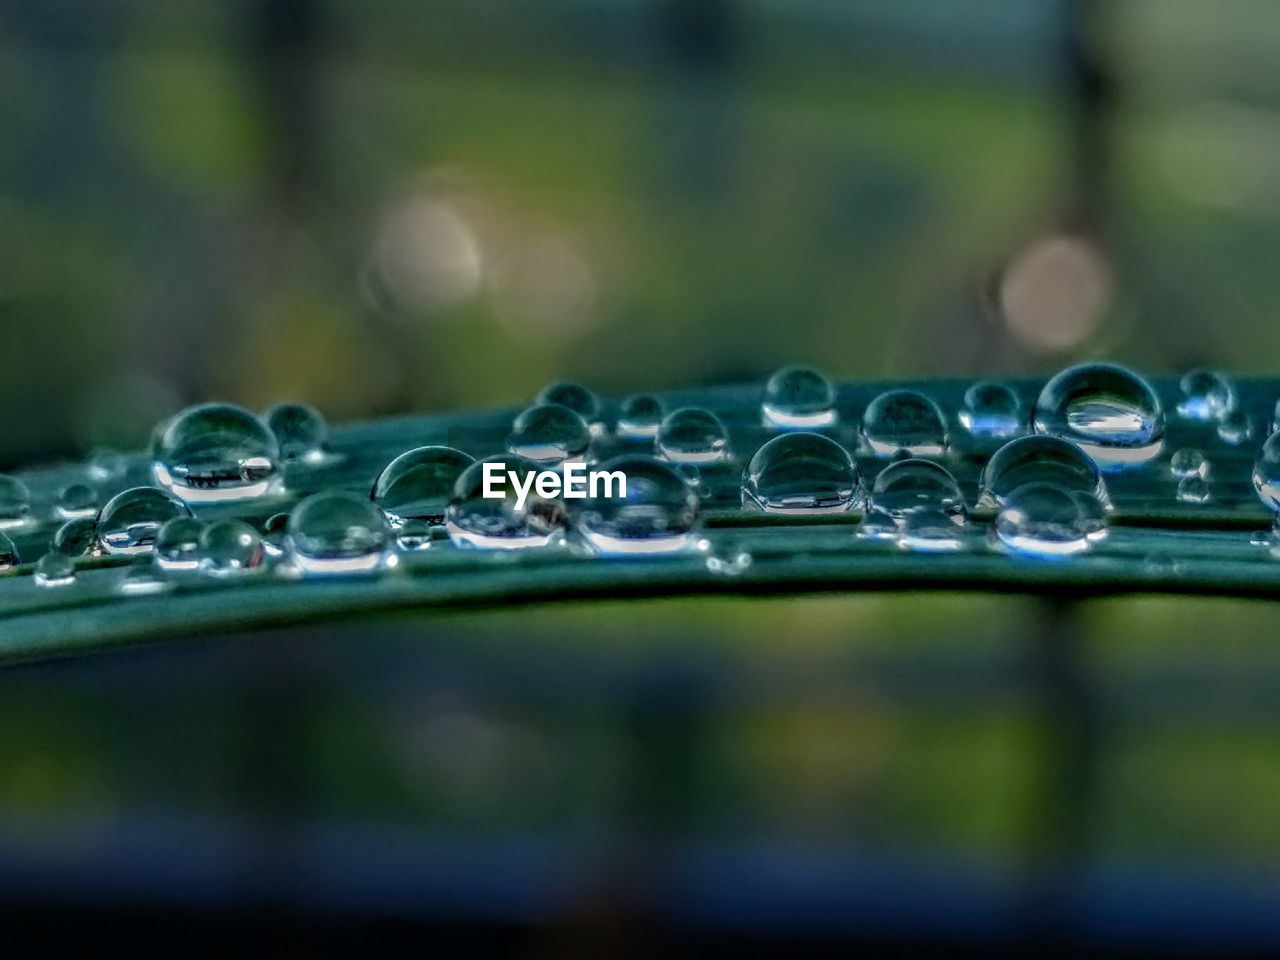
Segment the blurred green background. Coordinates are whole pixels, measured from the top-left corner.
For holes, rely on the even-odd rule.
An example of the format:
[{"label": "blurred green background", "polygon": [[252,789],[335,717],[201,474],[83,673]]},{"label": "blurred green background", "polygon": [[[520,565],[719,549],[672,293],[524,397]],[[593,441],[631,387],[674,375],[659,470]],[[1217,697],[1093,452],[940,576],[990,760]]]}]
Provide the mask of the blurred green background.
[{"label": "blurred green background", "polygon": [[[144,443],[158,420],[188,402],[310,400],[334,420],[523,403],[550,379],[573,376],[605,393],[759,379],[787,361],[813,361],[835,378],[1041,374],[1095,354],[1163,374],[1203,364],[1243,373],[1277,373],[1273,255],[1280,240],[1280,6],[1266,0],[968,0],[538,0],[252,0],[194,5],[145,0],[0,0],[0,325],[0,467]],[[1280,665],[1271,606],[1231,601],[1122,599],[1078,605],[1000,596],[901,596],[675,601],[506,610],[235,637],[8,671],[0,680],[0,899],[20,917],[61,916],[298,923],[328,933],[390,918],[558,949],[636,946],[638,931],[667,926],[726,935],[985,945],[1047,940],[1099,949],[1275,947],[1279,926]]]}]

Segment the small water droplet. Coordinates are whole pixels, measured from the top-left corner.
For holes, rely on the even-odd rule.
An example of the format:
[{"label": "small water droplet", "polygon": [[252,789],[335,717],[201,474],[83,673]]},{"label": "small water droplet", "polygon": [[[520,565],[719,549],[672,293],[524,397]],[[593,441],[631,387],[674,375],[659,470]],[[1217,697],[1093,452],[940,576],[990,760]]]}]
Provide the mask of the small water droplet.
[{"label": "small water droplet", "polygon": [[966,512],[965,503],[957,482],[950,472],[939,464],[923,459],[910,458],[892,463],[881,471],[873,484],[869,505],[900,522],[915,512],[928,511],[940,512],[949,516],[963,518]]},{"label": "small water droplet", "polygon": [[1280,430],[1270,436],[1263,445],[1253,468],[1252,477],[1255,489],[1262,502],[1272,511],[1280,511]]},{"label": "small water droplet", "polygon": [[632,439],[649,439],[656,437],[663,415],[663,407],[658,399],[649,395],[641,394],[628,397],[623,403],[617,425],[617,433],[621,436]]},{"label": "small water droplet", "polygon": [[1097,465],[1087,453],[1074,443],[1054,436],[1032,435],[1015,439],[1005,444],[991,457],[983,471],[980,504],[987,509],[1001,505],[1015,489],[1033,482],[1051,483],[1064,489],[1093,496],[1107,508],[1110,503],[1105,484]]},{"label": "small water droplet", "polygon": [[665,417],[660,426],[657,438],[657,450],[664,458],[673,462],[699,464],[714,463],[729,459],[731,455],[727,432],[723,424],[716,415],[704,409],[695,407],[685,407],[674,411]]},{"label": "small water droplet", "polygon": [[202,522],[192,516],[179,516],[166,521],[156,535],[152,557],[157,566],[168,571],[192,571],[198,568],[200,557],[200,538],[205,528]]},{"label": "small water droplet", "polygon": [[97,518],[96,536],[107,553],[115,555],[134,555],[148,553],[153,549],[155,539],[162,526],[171,518],[190,515],[190,510],[183,502],[164,491],[153,487],[137,487],[121,492],[104,505]]},{"label": "small water droplet", "polygon": [[760,447],[747,465],[742,482],[742,501],[744,506],[757,508],[767,513],[787,514],[838,513],[861,509],[864,499],[859,468],[850,453],[836,441],[820,434],[805,432],[794,432],[775,437]]},{"label": "small water droplet", "polygon": [[967,523],[963,515],[935,508],[920,508],[905,514],[898,523],[897,543],[901,548],[914,552],[949,552],[959,550],[963,545],[963,535],[966,531]]},{"label": "small water droplet", "polygon": [[309,496],[295,507],[287,521],[286,548],[293,565],[303,573],[323,575],[371,572],[383,565],[388,543],[387,529],[383,516],[368,500],[344,491],[331,490]]},{"label": "small water droplet", "polygon": [[265,425],[275,436],[281,458],[287,461],[305,461],[316,462],[324,459],[324,447],[328,437],[328,426],[322,415],[313,407],[303,403],[291,402],[273,406],[264,416]]},{"label": "small water droplet", "polygon": [[124,572],[119,582],[118,588],[121,593],[132,596],[154,595],[173,588],[173,583],[165,575],[163,571],[149,565],[134,564]]},{"label": "small water droplet", "polygon": [[254,529],[242,521],[230,519],[213,522],[203,530],[199,539],[199,569],[202,574],[218,577],[232,576],[248,572],[260,566],[264,560],[260,536]]},{"label": "small water droplet", "polygon": [[1201,477],[1207,476],[1208,470],[1208,464],[1204,456],[1199,450],[1192,448],[1182,448],[1175,452],[1170,459],[1170,471],[1176,477],[1183,478],[1196,476]]},{"label": "small water droplet", "polygon": [[188,502],[206,502],[250,499],[273,492],[279,481],[278,467],[279,449],[275,436],[262,421],[248,410],[229,404],[205,404],[190,408],[173,419],[157,435],[153,444],[154,474],[158,484]]},{"label": "small water droplet", "polygon": [[1090,526],[1080,507],[1080,502],[1073,492],[1050,483],[1036,482],[1019,487],[1009,494],[996,517],[995,530],[999,542],[1013,553],[1041,559],[1060,559],[1080,553],[1090,546]]},{"label": "small water droplet", "polygon": [[1218,425],[1218,436],[1225,443],[1235,446],[1245,444],[1252,437],[1252,423],[1249,417],[1241,410],[1232,410],[1224,415]]},{"label": "small water droplet", "polygon": [[898,536],[898,522],[896,518],[884,510],[869,502],[867,506],[865,515],[858,527],[856,534],[858,538],[879,541],[896,541]]},{"label": "small water droplet", "polygon": [[507,439],[507,449],[515,455],[539,464],[554,465],[570,460],[583,460],[590,443],[591,435],[587,424],[579,414],[565,406],[553,403],[542,403],[524,410],[516,419],[511,433]]},{"label": "small water droplet", "polygon": [[20,561],[18,550],[10,537],[6,534],[0,532],[0,571],[7,571],[18,565]]},{"label": "small water droplet", "polygon": [[699,497],[670,465],[643,455],[623,455],[602,465],[599,470],[609,472],[620,471],[626,478],[625,496],[605,496],[602,486],[597,489],[597,496],[589,496],[571,511],[574,527],[597,555],[613,557],[646,556],[684,552],[695,535],[699,513]]},{"label": "small water droplet", "polygon": [[1051,379],[1042,390],[1034,410],[1034,426],[1038,433],[1059,437],[1076,443],[1103,469],[1120,469],[1147,462],[1160,453],[1163,441],[1164,417],[1158,397],[1146,380],[1127,368],[1111,363],[1087,363],[1068,368]]},{"label": "small water droplet", "polygon": [[446,507],[459,477],[474,461],[474,457],[452,447],[438,446],[419,447],[399,455],[382,470],[372,487],[371,498],[394,528],[410,520],[422,520],[432,524],[443,524]]},{"label": "small water droplet", "polygon": [[912,457],[939,456],[946,452],[948,441],[943,416],[937,405],[928,397],[914,390],[897,389],[883,392],[870,403],[863,416],[862,434],[870,449],[879,457],[894,457],[902,450]]},{"label": "small water droplet", "polygon": [[96,482],[106,482],[116,480],[123,476],[127,468],[127,462],[125,457],[113,449],[101,447],[92,450],[88,458],[87,467],[90,479]]},{"label": "small water droplet", "polygon": [[1180,502],[1194,504],[1202,504],[1208,502],[1210,498],[1210,487],[1206,480],[1198,476],[1187,476],[1180,480],[1177,490],[1177,498]]},{"label": "small water droplet", "polygon": [[36,585],[43,587],[56,587],[69,585],[75,581],[76,569],[74,560],[65,554],[55,551],[50,551],[42,556],[37,563],[33,578]]},{"label": "small water droplet", "polygon": [[831,425],[836,421],[835,392],[830,382],[821,372],[805,366],[786,366],[775,372],[766,384],[762,410],[765,426],[783,429],[811,430]]},{"label": "small water droplet", "polygon": [[1181,378],[1180,385],[1183,397],[1178,406],[1178,413],[1188,419],[1198,421],[1218,420],[1235,407],[1235,392],[1229,381],[1216,372],[1201,369],[1190,371]]},{"label": "small water droplet", "polygon": [[69,520],[59,528],[52,539],[52,549],[71,557],[82,557],[97,549],[96,519],[82,519]]},{"label": "small water droplet", "polygon": [[960,423],[972,436],[986,438],[1009,438],[1023,432],[1021,401],[1015,391],[1006,384],[990,381],[979,381],[970,386],[964,395],[964,405],[959,414]]},{"label": "small water droplet", "polygon": [[429,548],[435,537],[435,532],[443,528],[421,519],[409,519],[395,528],[396,545],[401,551],[412,552]]},{"label": "small water droplet", "polygon": [[98,508],[96,492],[86,484],[71,484],[63,489],[60,493],[55,508],[55,512],[59,518],[65,520],[89,518],[96,516]]},{"label": "small water droplet", "polygon": [[544,388],[538,395],[535,402],[539,404],[556,404],[567,407],[576,413],[589,425],[597,424],[600,417],[600,401],[594,392],[581,384],[569,381],[557,381]]},{"label": "small water droplet", "polygon": [[8,475],[0,474],[0,530],[23,526],[30,519],[30,494],[25,484],[16,478]]},{"label": "small water droplet", "polygon": [[[537,464],[518,458],[500,456],[478,461],[464,470],[455,485],[454,495],[446,509],[446,529],[457,546],[481,549],[517,549],[547,546],[559,539],[564,522],[564,508],[559,498],[543,498],[530,483],[540,470]],[[489,462],[503,464],[504,476],[509,472],[516,474],[516,484],[507,479],[501,485],[502,497],[484,497],[484,464]],[[517,484],[529,490],[522,504],[516,489]]]}]

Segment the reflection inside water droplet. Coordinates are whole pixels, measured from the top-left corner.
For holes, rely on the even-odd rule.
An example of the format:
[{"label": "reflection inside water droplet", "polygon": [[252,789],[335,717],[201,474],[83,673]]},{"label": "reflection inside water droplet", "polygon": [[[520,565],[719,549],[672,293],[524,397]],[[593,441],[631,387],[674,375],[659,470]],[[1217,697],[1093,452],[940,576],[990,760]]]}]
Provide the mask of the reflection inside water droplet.
[{"label": "reflection inside water droplet", "polygon": [[685,407],[674,411],[665,418],[660,426],[657,438],[657,450],[663,458],[676,463],[705,464],[720,462],[731,456],[727,431],[717,416],[703,408]]},{"label": "reflection inside water droplet", "polygon": [[765,425],[772,428],[809,430],[831,425],[836,421],[835,392],[829,380],[821,373],[811,368],[802,366],[788,366],[776,371],[766,384],[762,410]]},{"label": "reflection inside water droplet", "polygon": [[373,486],[371,497],[393,527],[399,527],[412,519],[434,524],[443,523],[446,507],[458,478],[474,461],[474,457],[451,447],[435,445],[415,448],[396,457],[380,473]]},{"label": "reflection inside water droplet", "polygon": [[1034,413],[1034,425],[1037,432],[1070,440],[1082,448],[1102,469],[1119,469],[1147,462],[1160,453],[1163,441],[1164,417],[1158,397],[1148,382],[1126,367],[1107,363],[1088,363],[1066,369],[1050,380],[1041,391]]},{"label": "reflection inside water droplet", "polygon": [[517,417],[507,441],[507,449],[517,456],[542,465],[555,465],[570,460],[583,460],[591,440],[591,435],[587,424],[578,413],[560,404],[545,403],[526,409]]},{"label": "reflection inside water droplet", "polygon": [[600,471],[621,472],[626,478],[626,496],[606,496],[602,485],[595,496],[589,496],[572,509],[574,527],[596,554],[611,557],[646,556],[686,552],[696,532],[699,510],[699,497],[671,466],[648,456],[627,455],[605,462]]},{"label": "reflection inside water droplet", "polygon": [[1011,492],[1000,509],[995,522],[995,532],[998,540],[1005,548],[1019,555],[1041,559],[1062,559],[1082,552],[1090,546],[1090,524],[1073,492],[1049,483],[1030,483]]},{"label": "reflection inside water droplet", "polygon": [[160,528],[171,518],[190,515],[190,509],[181,501],[162,490],[151,487],[137,487],[122,492],[110,500],[100,511],[96,526],[96,536],[106,552],[115,555],[136,555],[150,552]]},{"label": "reflection inside water droplet", "polygon": [[960,423],[972,436],[986,438],[1009,438],[1021,433],[1023,429],[1020,399],[1014,390],[1005,384],[989,381],[982,381],[972,384],[965,393],[964,404],[959,413]]},{"label": "reflection inside water droplet", "polygon": [[1077,444],[1052,436],[1033,435],[1015,439],[1004,445],[991,457],[983,471],[980,504],[988,509],[998,506],[1017,488],[1033,482],[1050,483],[1063,489],[1093,496],[1105,507],[1109,507],[1109,499],[1104,481],[1095,462]]},{"label": "reflection inside water droplet", "polygon": [[275,436],[260,419],[247,410],[230,404],[203,404],[189,409],[178,415],[157,435],[153,444],[153,470],[158,484],[188,502],[228,501],[255,498],[273,492],[279,481],[278,471],[279,449]]},{"label": "reflection inside water droplet", "polygon": [[[564,509],[560,499],[540,497],[532,483],[540,468],[532,462],[511,456],[501,456],[475,462],[460,475],[445,513],[448,535],[459,547],[498,550],[544,547],[558,541],[564,521]],[[484,497],[484,466],[487,462],[502,464],[504,481],[500,487],[501,497]],[[517,488],[517,484],[529,490],[522,503]],[[515,473],[515,483],[507,474]]]},{"label": "reflection inside water droplet", "polygon": [[940,456],[946,451],[948,439],[941,411],[931,399],[914,390],[896,389],[883,392],[873,400],[864,413],[862,428],[863,437],[872,452],[881,457],[892,457],[904,452],[911,457]]},{"label": "reflection inside water droplet", "polygon": [[742,484],[742,505],[775,514],[841,513],[860,509],[864,500],[859,469],[849,452],[838,443],[820,434],[805,432],[795,432],[776,437],[763,445],[751,459],[746,468]]},{"label": "reflection inside water droplet", "polygon": [[291,512],[286,529],[286,547],[289,558],[295,568],[306,575],[331,575],[372,572],[383,565],[388,544],[387,528],[382,515],[368,500],[345,491],[334,490],[310,495]]}]

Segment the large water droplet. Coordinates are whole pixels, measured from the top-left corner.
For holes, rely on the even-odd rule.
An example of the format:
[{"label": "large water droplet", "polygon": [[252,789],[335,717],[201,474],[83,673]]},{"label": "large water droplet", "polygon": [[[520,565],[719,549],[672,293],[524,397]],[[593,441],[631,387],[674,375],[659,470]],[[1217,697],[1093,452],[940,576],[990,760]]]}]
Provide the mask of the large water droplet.
[{"label": "large water droplet", "polygon": [[923,511],[938,512],[954,518],[963,518],[965,514],[965,503],[957,482],[947,469],[931,461],[920,459],[906,459],[891,464],[884,468],[876,478],[870,497],[869,507],[900,521],[914,513]]},{"label": "large water droplet", "polygon": [[1033,413],[1036,432],[1066,439],[1079,445],[1102,469],[1119,469],[1147,462],[1160,453],[1164,430],[1164,417],[1159,400],[1151,386],[1140,376],[1127,368],[1110,363],[1088,363],[1068,368],[1051,379],[1042,390]]},{"label": "large water droplet", "polygon": [[728,459],[731,454],[727,432],[723,424],[716,415],[702,408],[686,407],[674,411],[665,418],[660,426],[657,438],[657,450],[664,458],[673,462],[698,464],[713,463]]},{"label": "large water droplet", "polygon": [[620,436],[632,439],[650,439],[656,436],[663,416],[663,409],[659,400],[653,396],[642,394],[628,397],[623,403],[617,425],[617,431]]},{"label": "large water droplet", "polygon": [[1015,436],[1023,431],[1021,402],[1016,392],[1006,384],[990,381],[980,381],[971,385],[965,393],[963,406],[959,413],[959,419],[963,427],[975,437],[990,438],[1006,438]]},{"label": "large water droplet", "polygon": [[54,535],[51,546],[53,550],[71,557],[84,556],[97,548],[96,519],[81,518],[69,521],[61,526]]},{"label": "large water droplet", "polygon": [[751,459],[745,470],[742,485],[743,506],[755,507],[769,513],[786,514],[837,513],[860,509],[864,501],[859,468],[849,452],[837,442],[820,434],[805,432],[795,432],[776,437],[763,445]]},{"label": "large water droplet", "polygon": [[1235,392],[1230,383],[1218,373],[1207,370],[1194,370],[1181,377],[1180,386],[1183,396],[1178,406],[1178,413],[1188,419],[1199,421],[1218,420],[1235,407]]},{"label": "large water droplet", "polygon": [[1043,559],[1060,559],[1080,553],[1090,546],[1090,526],[1081,508],[1078,498],[1070,491],[1051,483],[1031,483],[1017,488],[1009,494],[996,517],[995,530],[999,542],[1013,553]]},{"label": "large water droplet", "polygon": [[602,483],[594,496],[589,496],[573,509],[572,514],[576,529],[597,554],[604,556],[630,556],[674,553],[687,549],[696,528],[699,510],[699,497],[671,466],[648,456],[626,455],[608,461],[598,469],[603,472],[621,471],[626,477],[626,496],[618,496],[616,487],[612,490],[613,496],[606,496]]},{"label": "large water droplet", "polygon": [[831,425],[836,421],[835,392],[830,382],[821,372],[805,366],[787,366],[775,372],[766,385],[762,409],[765,426],[785,429],[813,429]]},{"label": "large water droplet", "polygon": [[205,404],[188,409],[173,419],[157,436],[153,445],[154,473],[159,485],[189,502],[239,500],[261,496],[272,491],[278,483],[279,450],[275,436],[260,419],[246,409],[229,404]]},{"label": "large water droplet", "polygon": [[65,487],[60,493],[55,508],[55,512],[58,517],[65,520],[80,519],[95,517],[98,511],[97,493],[86,484],[77,483]]},{"label": "large water droplet", "polygon": [[1262,502],[1272,511],[1280,511],[1280,430],[1268,437],[1263,445],[1254,466],[1252,476],[1255,489]]},{"label": "large water droplet", "polygon": [[[564,521],[564,507],[558,498],[545,498],[539,495],[533,482],[540,469],[537,464],[518,458],[500,456],[478,461],[464,470],[455,485],[454,495],[446,509],[446,526],[452,540],[459,546],[483,549],[514,549],[546,546],[559,538]],[[484,468],[486,463],[502,464],[502,482],[493,486],[502,496],[484,497],[485,481]],[[522,504],[516,486],[529,490]],[[508,476],[508,472],[515,474],[515,482]]]},{"label": "large water droplet", "polygon": [[121,492],[106,503],[98,515],[96,527],[97,538],[107,552],[114,555],[134,555],[148,553],[153,549],[155,539],[162,526],[173,517],[190,516],[190,510],[183,502],[162,490],[151,487],[137,487]]},{"label": "large water droplet", "polygon": [[1199,450],[1192,448],[1182,448],[1175,452],[1170,458],[1170,472],[1176,477],[1182,478],[1194,476],[1206,476],[1208,472],[1208,464],[1204,456]]},{"label": "large water droplet", "polygon": [[54,587],[70,585],[74,582],[76,574],[75,561],[68,555],[55,551],[50,551],[42,556],[37,563],[33,578],[36,585],[44,587]]},{"label": "large water droplet", "polygon": [[600,402],[595,393],[583,385],[569,381],[557,381],[544,388],[538,395],[535,402],[539,404],[556,404],[567,407],[576,413],[589,425],[595,424],[600,419]]},{"label": "large water droplet", "polygon": [[18,550],[10,537],[6,534],[0,532],[0,571],[6,571],[18,565],[20,561]]},{"label": "large water droplet", "polygon": [[565,406],[553,403],[543,403],[527,409],[518,416],[507,440],[507,449],[515,455],[539,464],[560,464],[567,460],[583,460],[591,440],[591,435],[587,424],[579,414]]},{"label": "large water droplet", "polygon": [[191,516],[180,516],[169,520],[161,527],[156,536],[153,552],[153,562],[158,566],[168,571],[192,571],[198,568],[200,557],[200,537],[206,527],[201,521]]},{"label": "large water droplet", "polygon": [[30,494],[25,484],[11,476],[0,474],[0,530],[21,526],[28,521],[30,514]]},{"label": "large water droplet", "polygon": [[388,545],[388,531],[382,515],[368,500],[347,492],[334,490],[318,493],[306,498],[293,509],[287,525],[286,548],[294,567],[307,574],[327,575],[370,572],[382,566]]},{"label": "large water droplet", "polygon": [[205,528],[200,537],[199,546],[199,569],[202,574],[218,577],[233,576],[251,571],[260,566],[264,556],[260,537],[254,529],[242,521],[231,519],[214,522]]},{"label": "large water droplet", "polygon": [[371,498],[383,512],[393,527],[398,527],[410,520],[421,520],[434,524],[443,524],[446,507],[458,478],[474,462],[474,458],[462,451],[446,446],[424,446],[403,453],[390,462],[377,477],[371,492]]},{"label": "large water droplet", "polygon": [[1035,482],[1047,482],[1067,490],[1095,496],[1102,505],[1110,505],[1106,487],[1096,463],[1077,444],[1052,436],[1034,435],[1015,439],[1004,445],[991,457],[983,471],[980,505],[991,508],[1003,503],[1012,491],[1024,485]]},{"label": "large water droplet", "polygon": [[280,455],[284,460],[293,461],[301,460],[314,462],[324,459],[324,448],[328,435],[328,427],[322,415],[313,407],[307,404],[292,402],[273,406],[264,416],[265,423],[276,439]]},{"label": "large water droplet", "polygon": [[948,441],[943,416],[937,405],[928,397],[914,390],[896,389],[879,394],[868,406],[863,417],[862,434],[870,449],[879,457],[893,457],[902,452],[914,457],[942,455],[946,450]]}]

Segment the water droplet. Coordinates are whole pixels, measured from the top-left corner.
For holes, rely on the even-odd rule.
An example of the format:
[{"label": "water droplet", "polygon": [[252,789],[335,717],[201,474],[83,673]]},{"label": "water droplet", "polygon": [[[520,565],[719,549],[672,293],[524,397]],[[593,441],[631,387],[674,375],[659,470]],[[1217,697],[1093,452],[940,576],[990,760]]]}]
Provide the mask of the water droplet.
[{"label": "water droplet", "polygon": [[723,424],[716,415],[704,409],[695,407],[685,407],[674,411],[666,416],[660,426],[657,438],[657,449],[662,456],[672,462],[699,464],[713,463],[729,459],[731,455],[727,432]]},{"label": "water droplet", "polygon": [[199,569],[202,574],[218,577],[232,576],[248,572],[260,566],[263,560],[263,551],[260,537],[254,529],[242,521],[229,519],[212,523],[202,531],[199,541]]},{"label": "water droplet", "polygon": [[1180,480],[1177,490],[1177,498],[1180,502],[1194,504],[1202,504],[1208,502],[1210,498],[1210,487],[1206,480],[1198,476],[1187,476]]},{"label": "water droplet", "polygon": [[1230,383],[1218,373],[1207,370],[1194,370],[1184,375],[1179,382],[1183,397],[1178,406],[1178,413],[1188,419],[1199,421],[1218,420],[1235,407],[1235,393]]},{"label": "water droplet", "polygon": [[1060,559],[1080,553],[1090,547],[1090,526],[1080,507],[1080,501],[1071,491],[1050,483],[1036,482],[1019,487],[1009,494],[996,517],[995,530],[998,541],[1011,551],[1023,555],[1043,559]]},{"label": "water droplet", "polygon": [[515,455],[539,464],[560,464],[567,460],[582,460],[592,439],[587,424],[579,414],[561,404],[543,403],[527,409],[518,416],[507,440],[507,449]]},{"label": "water droplet", "polygon": [[894,462],[882,470],[873,484],[869,506],[899,521],[914,513],[925,511],[941,512],[949,516],[962,518],[965,514],[965,503],[957,482],[947,469],[932,461],[911,458]]},{"label": "water droplet", "polygon": [[388,538],[386,525],[382,515],[368,500],[347,492],[334,490],[318,493],[308,497],[295,507],[287,523],[286,546],[293,564],[303,573],[323,575],[367,572],[375,570],[383,564]]},{"label": "water droplet", "polygon": [[121,492],[105,504],[97,518],[96,535],[106,552],[115,555],[134,555],[148,553],[153,549],[155,539],[162,526],[171,518],[190,515],[190,510],[183,502],[164,491],[153,487],[137,487]]},{"label": "water droplet", "polygon": [[934,508],[915,509],[903,517],[898,525],[897,543],[901,548],[914,552],[951,552],[963,547],[963,534],[967,525],[963,515]]},{"label": "water droplet", "polygon": [[632,439],[649,439],[656,436],[663,416],[663,409],[659,400],[653,396],[641,394],[628,397],[623,403],[616,430],[620,436]]},{"label": "water droplet", "polygon": [[188,502],[205,502],[249,499],[271,493],[279,482],[278,468],[279,450],[275,436],[260,419],[246,409],[228,404],[205,404],[190,408],[177,416],[157,435],[153,445],[154,473],[158,484]]},{"label": "water droplet", "polygon": [[1034,425],[1037,432],[1070,440],[1080,446],[1102,469],[1119,469],[1147,462],[1160,453],[1163,441],[1164,417],[1159,400],[1151,386],[1140,376],[1127,368],[1110,363],[1087,363],[1068,368],[1051,379],[1039,394],[1034,413]]},{"label": "water droplet", "polygon": [[84,556],[97,549],[96,518],[94,519],[77,519],[69,521],[62,525],[55,534],[52,541],[52,549],[71,557]]},{"label": "water droplet", "polygon": [[903,451],[914,457],[942,455],[946,451],[948,442],[943,416],[937,405],[928,397],[914,390],[896,389],[879,394],[868,406],[863,417],[862,434],[871,450],[879,457],[892,457]]},{"label": "water droplet", "polygon": [[30,494],[25,484],[11,476],[0,474],[0,530],[13,528],[25,524],[30,516]]},{"label": "water droplet", "polygon": [[200,538],[205,528],[202,522],[192,516],[179,516],[165,522],[156,535],[153,551],[153,562],[166,571],[192,571],[198,568],[200,557]]},{"label": "water droplet", "polygon": [[1106,507],[1093,494],[1077,491],[1071,491],[1072,495],[1076,501],[1080,510],[1087,537],[1092,542],[1097,542],[1105,539],[1109,531],[1109,521]]},{"label": "water droplet", "polygon": [[19,555],[16,547],[11,538],[6,534],[0,532],[0,571],[6,571],[18,565],[20,561]]},{"label": "water droplet", "polygon": [[1270,436],[1263,445],[1254,466],[1252,476],[1255,489],[1262,502],[1272,511],[1280,511],[1280,430]]},{"label": "water droplet", "polygon": [[1076,444],[1053,436],[1033,435],[1015,439],[1002,446],[989,460],[982,474],[982,492],[979,503],[987,509],[1003,503],[1012,491],[1031,482],[1048,482],[1067,490],[1092,495],[1106,507],[1110,503],[1104,481],[1095,462]]},{"label": "water droplet", "polygon": [[411,552],[428,548],[435,537],[435,531],[441,529],[441,527],[420,519],[410,519],[399,525],[395,530],[396,546],[403,551]]},{"label": "water droplet", "polygon": [[302,403],[290,402],[272,407],[264,416],[266,425],[276,438],[280,456],[287,461],[318,461],[324,459],[324,448],[328,435],[328,427],[322,415],[312,406]]},{"label": "water droplet", "polygon": [[576,413],[589,425],[595,424],[600,418],[600,402],[595,393],[583,385],[569,381],[557,381],[544,388],[538,395],[535,402],[539,404],[556,404],[567,407]]},{"label": "water droplet", "polygon": [[55,510],[58,517],[65,520],[89,518],[96,516],[98,508],[96,492],[86,484],[71,484],[62,490],[59,495]]},{"label": "water droplet", "polygon": [[836,421],[835,392],[830,382],[821,372],[805,366],[787,366],[775,372],[766,385],[762,409],[765,426],[785,429],[814,429],[831,425]]},{"label": "water droplet", "polygon": [[897,519],[882,509],[875,506],[874,503],[868,502],[865,515],[858,527],[856,536],[863,539],[882,541],[896,541],[898,534],[898,523]]},{"label": "water droplet", "polygon": [[90,452],[87,467],[90,478],[97,482],[105,482],[115,480],[123,476],[127,468],[127,462],[125,457],[113,449],[99,447]]},{"label": "water droplet", "polygon": [[371,498],[394,528],[410,520],[422,520],[434,524],[443,523],[446,507],[459,477],[474,462],[474,458],[462,451],[446,446],[424,446],[405,452],[391,461],[378,476],[371,491]]},{"label": "water droplet", "polygon": [[1241,445],[1248,441],[1252,434],[1252,424],[1250,418],[1241,410],[1232,410],[1224,415],[1219,423],[1217,432],[1220,439],[1230,445]]},{"label": "water droplet", "polygon": [[55,551],[50,551],[42,556],[37,563],[33,578],[36,585],[43,587],[52,587],[65,586],[74,582],[76,574],[75,560],[65,554]]},{"label": "water droplet", "polygon": [[991,381],[979,381],[970,386],[964,395],[964,405],[959,414],[959,419],[963,427],[975,437],[992,438],[1006,438],[1015,436],[1023,431],[1021,402],[1016,392],[1008,385]]},{"label": "water droplet", "polygon": [[[482,549],[515,549],[547,546],[559,539],[564,521],[564,508],[559,498],[549,499],[539,496],[531,483],[531,475],[536,475],[540,469],[536,463],[516,458],[499,456],[478,461],[467,468],[459,478],[446,511],[446,526],[452,540],[458,546]],[[523,504],[510,478],[501,484],[502,497],[484,497],[484,463],[503,463],[504,474],[514,472],[518,484],[529,489]]]},{"label": "water droplet", "polygon": [[603,486],[597,489],[598,496],[589,496],[571,511],[575,528],[598,555],[619,557],[676,553],[686,549],[695,533],[699,512],[699,497],[671,466],[647,455],[623,455],[600,466],[601,471],[621,471],[626,477],[626,496],[604,496]]},{"label": "water droplet", "polygon": [[858,466],[848,451],[836,441],[817,433],[797,432],[778,436],[764,444],[751,459],[745,471],[742,484],[742,501],[744,506],[755,507],[768,513],[785,514],[836,513],[860,509],[864,498]]},{"label": "water droplet", "polygon": [[149,565],[141,565],[135,564],[125,571],[119,583],[118,589],[122,594],[134,596],[154,595],[165,591],[173,587],[172,581],[168,580],[162,571]]},{"label": "water droplet", "polygon": [[1195,476],[1203,477],[1207,475],[1208,469],[1208,464],[1204,456],[1199,450],[1192,448],[1182,448],[1175,452],[1170,459],[1170,471],[1176,477],[1183,478]]}]

